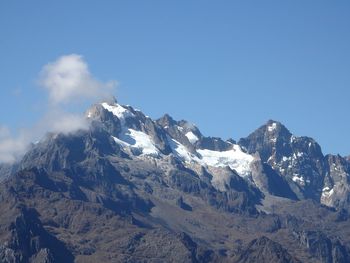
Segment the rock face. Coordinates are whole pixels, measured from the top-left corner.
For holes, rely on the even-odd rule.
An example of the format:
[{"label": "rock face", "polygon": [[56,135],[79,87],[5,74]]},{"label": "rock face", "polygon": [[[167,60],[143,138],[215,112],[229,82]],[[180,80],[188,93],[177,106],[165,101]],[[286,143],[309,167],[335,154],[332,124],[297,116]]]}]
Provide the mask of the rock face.
[{"label": "rock face", "polygon": [[290,187],[299,199],[311,199],[331,207],[342,207],[347,204],[349,189],[348,191],[349,164],[344,157],[330,155],[324,156],[319,145],[311,138],[307,137],[297,137],[291,134],[285,126],[278,122],[270,120],[246,138],[240,139],[239,144],[247,149],[249,153],[259,152],[262,160],[271,166],[273,170],[288,180]]},{"label": "rock face", "polygon": [[264,236],[250,242],[247,247],[239,256],[235,261],[240,263],[255,262],[266,262],[287,263],[299,263],[300,261],[289,254],[286,249],[285,249],[279,244],[271,240]]},{"label": "rock face", "polygon": [[341,244],[340,240],[332,240],[323,233],[319,231],[303,231],[299,232],[293,232],[294,236],[299,240],[300,244],[304,246],[314,255],[322,262],[328,263],[337,262],[349,262],[348,252],[345,246]]},{"label": "rock face", "polygon": [[350,199],[350,164],[345,159],[338,155],[337,156],[331,155],[326,155],[325,159],[327,170],[324,182],[321,198],[321,203],[333,207],[342,207],[347,206]]},{"label": "rock face", "polygon": [[0,166],[0,238],[0,262],[248,262],[349,262],[350,222],[348,214],[349,188],[349,160],[340,156],[323,155],[320,147],[312,138],[294,136],[280,123],[271,121],[237,143],[231,139],[226,141],[215,137],[205,137],[197,127],[186,121],[177,121],[166,115],[155,121],[130,106],[122,106],[114,100],[92,106],[86,113],[91,128],[70,134],[48,134],[40,141],[32,146],[16,164]]},{"label": "rock face", "polygon": [[28,209],[24,206],[17,206],[18,214],[10,225],[8,225],[8,230],[10,234],[9,241],[6,245],[2,245],[0,249],[0,258],[2,262],[69,262],[73,262],[73,256],[70,252],[64,245],[64,244],[44,229],[41,222],[38,218],[38,212],[34,209]]}]

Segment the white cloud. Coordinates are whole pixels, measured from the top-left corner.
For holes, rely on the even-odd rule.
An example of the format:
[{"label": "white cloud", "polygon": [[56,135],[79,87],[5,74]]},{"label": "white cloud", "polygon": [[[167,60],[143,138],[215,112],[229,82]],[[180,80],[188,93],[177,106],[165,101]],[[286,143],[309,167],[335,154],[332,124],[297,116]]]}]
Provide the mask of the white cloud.
[{"label": "white cloud", "polygon": [[6,137],[10,136],[10,130],[7,128],[9,127],[3,126],[0,125],[0,139],[6,138]]},{"label": "white cloud", "polygon": [[87,120],[83,115],[64,112],[61,110],[55,110],[47,113],[45,117],[43,119],[40,125],[42,127],[46,127],[47,132],[57,132],[67,134],[74,132],[78,130],[84,130],[88,129],[89,124]]},{"label": "white cloud", "polygon": [[9,129],[8,128],[4,126],[0,126],[0,163],[4,162],[5,163],[9,163],[13,162],[20,156],[24,153],[29,143],[28,136],[25,132],[21,132],[21,134],[16,137],[13,137],[10,133]]},{"label": "white cloud", "polygon": [[95,79],[90,72],[87,64],[80,55],[74,54],[62,56],[55,61],[46,65],[42,70],[40,76],[40,84],[48,90],[50,102],[55,105],[63,103],[68,103],[76,100],[89,99],[99,99],[107,97],[111,94],[116,86],[116,82],[114,81],[103,83]]},{"label": "white cloud", "polygon": [[95,79],[90,72],[87,64],[80,55],[73,54],[62,56],[55,61],[44,66],[40,73],[39,82],[48,92],[49,98],[47,105],[48,107],[41,120],[32,127],[22,131],[18,136],[13,136],[8,128],[0,125],[0,163],[12,163],[24,154],[31,142],[41,137],[48,132],[57,132],[67,134],[83,129],[87,129],[89,124],[83,114],[76,114],[65,111],[71,103],[75,105],[85,101],[95,101],[110,98],[116,86],[116,82],[114,81],[103,83]]},{"label": "white cloud", "polygon": [[5,126],[0,126],[0,163],[12,163],[22,156],[27,150],[29,145],[36,140],[43,136],[45,133],[50,132],[68,134],[75,132],[79,130],[84,130],[88,129],[89,124],[86,118],[80,114],[76,114],[64,112],[59,110],[50,110],[38,123],[31,128],[28,128],[21,131],[19,135],[15,136],[11,134],[9,129]]}]

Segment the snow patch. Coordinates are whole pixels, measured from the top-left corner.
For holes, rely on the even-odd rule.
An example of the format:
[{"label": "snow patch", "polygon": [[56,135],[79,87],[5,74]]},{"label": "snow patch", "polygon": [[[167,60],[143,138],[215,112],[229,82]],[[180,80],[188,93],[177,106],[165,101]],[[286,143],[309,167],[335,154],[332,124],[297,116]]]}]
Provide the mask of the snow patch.
[{"label": "snow patch", "polygon": [[199,163],[200,162],[199,158],[187,150],[187,148],[183,145],[177,141],[169,137],[168,136],[168,140],[174,154],[179,158],[184,161],[191,163],[195,162]]},{"label": "snow patch", "polygon": [[273,132],[277,127],[277,124],[275,123],[273,123],[267,127],[269,132]]},{"label": "snow patch", "polygon": [[121,121],[122,128],[122,132],[119,134],[118,138],[113,136],[114,141],[118,144],[125,148],[132,148],[140,150],[143,155],[159,156],[159,151],[156,147],[149,135],[143,132],[134,130],[135,129],[129,129],[125,126],[125,122],[126,118],[135,117],[135,115],[128,109],[121,105],[116,103],[112,105],[105,102],[101,104],[103,108],[110,112],[115,116]]},{"label": "snow patch", "polygon": [[201,163],[209,166],[220,167],[224,167],[228,166],[232,169],[236,170],[239,175],[243,177],[249,176],[251,173],[250,165],[253,161],[254,157],[248,154],[244,153],[238,145],[234,145],[232,150],[219,152],[220,151],[214,151],[205,149],[196,151],[201,155]]},{"label": "snow patch", "polygon": [[196,143],[199,139],[192,131],[189,132],[185,134],[185,135],[192,144]]},{"label": "snow patch", "polygon": [[[156,157],[159,153],[158,149],[155,146],[150,137],[146,134],[140,131],[137,131],[132,129],[128,129],[129,133],[125,135],[124,139],[126,139],[125,141],[132,145],[134,147],[138,148],[142,150],[142,154],[147,155],[156,155]],[[128,141],[128,137],[130,138]]]},{"label": "snow patch", "polygon": [[293,143],[296,138],[293,134],[290,138],[290,143]]},{"label": "snow patch", "polygon": [[151,139],[148,135],[140,131],[138,131],[131,129],[127,129],[126,132],[120,135],[120,139],[113,136],[114,141],[118,144],[122,146],[124,148],[132,148],[140,150],[142,153],[142,155],[159,156],[159,151]]},{"label": "snow patch", "polygon": [[285,162],[289,160],[291,158],[289,158],[285,156],[282,157],[283,162]]},{"label": "snow patch", "polygon": [[298,174],[294,174],[293,178],[292,179],[293,181],[303,186],[305,185],[305,181],[303,177],[299,177],[299,176]]},{"label": "snow patch", "polygon": [[134,117],[134,114],[126,108],[118,104],[111,105],[107,103],[101,103],[102,107],[104,108],[120,119],[123,125],[125,123],[125,119],[129,117]]},{"label": "snow patch", "polygon": [[322,191],[323,192],[329,191],[331,189],[327,186],[323,188]]},{"label": "snow patch", "polygon": [[254,157],[242,151],[239,145],[233,144],[233,149],[226,151],[214,151],[206,149],[200,149],[196,151],[198,155],[192,153],[183,145],[170,137],[168,137],[169,143],[175,156],[188,163],[196,163],[203,166],[222,167],[229,167],[234,170],[242,177],[247,177],[251,175],[251,170],[250,166],[254,159]]},{"label": "snow patch", "polygon": [[331,189],[328,187],[324,187],[322,191],[322,198],[328,198],[334,194],[334,190],[333,188]]}]

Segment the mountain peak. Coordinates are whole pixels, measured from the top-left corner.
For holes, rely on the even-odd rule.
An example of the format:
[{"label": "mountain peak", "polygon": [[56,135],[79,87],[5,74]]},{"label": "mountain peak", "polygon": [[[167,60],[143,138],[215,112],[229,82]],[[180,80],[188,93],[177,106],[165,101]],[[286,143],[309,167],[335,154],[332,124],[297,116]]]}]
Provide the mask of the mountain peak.
[{"label": "mountain peak", "polygon": [[178,123],[168,114],[164,114],[164,115],[156,121],[160,124],[162,124],[160,125],[164,127],[166,126],[170,126],[175,125]]},{"label": "mountain peak", "polygon": [[289,130],[286,128],[287,127],[280,122],[271,119],[267,121],[265,125],[261,126],[266,130],[269,132],[275,132],[273,131],[281,132],[289,134],[291,134]]},{"label": "mountain peak", "polygon": [[[17,165],[12,167],[0,166],[0,176],[12,177],[0,186],[0,209],[6,213],[0,213],[0,254],[8,257],[4,262],[25,262],[45,256],[42,261],[52,262],[51,257],[60,262],[74,262],[59,258],[63,246],[78,261],[101,260],[111,254],[110,247],[118,258],[109,258],[114,262],[136,261],[141,258],[157,257],[159,261],[206,262],[224,262],[233,260],[239,262],[300,262],[291,255],[302,255],[302,259],[310,259],[317,256],[305,254],[309,251],[325,255],[321,262],[348,262],[349,252],[342,243],[349,244],[349,236],[343,230],[349,224],[348,215],[350,187],[348,180],[350,172],[349,163],[339,156],[323,156],[318,144],[312,138],[292,136],[285,126],[278,121],[270,120],[238,144],[232,140],[224,141],[220,138],[203,136],[195,125],[183,120],[177,121],[167,114],[158,120],[153,120],[131,106],[118,104],[116,98],[93,105],[86,114],[91,121],[90,129],[71,134],[55,134],[34,145]],[[343,209],[337,214],[316,204]],[[193,236],[193,240],[185,233],[176,234],[182,227]],[[339,238],[326,237],[332,231],[343,236]],[[100,233],[96,242],[86,242],[87,238],[93,238]],[[335,227],[336,221],[342,221],[338,231]],[[204,223],[198,229],[197,220]],[[17,252],[19,260],[11,258]],[[333,255],[345,260],[332,259]],[[292,242],[299,242],[289,249]],[[32,255],[27,251],[40,252]],[[213,260],[207,260],[213,254]],[[32,210],[25,210],[26,205]]]},{"label": "mountain peak", "polygon": [[282,141],[289,142],[292,135],[290,131],[280,122],[273,120],[269,119],[265,124],[261,126],[253,132],[247,137],[245,138],[241,138],[239,142],[242,146],[247,147],[247,141],[253,141],[261,143],[265,141],[265,143],[274,144],[278,141]]},{"label": "mountain peak", "polygon": [[118,102],[115,96],[112,95],[106,98],[102,101],[100,102],[103,103],[107,103],[109,105],[114,105],[118,104]]}]

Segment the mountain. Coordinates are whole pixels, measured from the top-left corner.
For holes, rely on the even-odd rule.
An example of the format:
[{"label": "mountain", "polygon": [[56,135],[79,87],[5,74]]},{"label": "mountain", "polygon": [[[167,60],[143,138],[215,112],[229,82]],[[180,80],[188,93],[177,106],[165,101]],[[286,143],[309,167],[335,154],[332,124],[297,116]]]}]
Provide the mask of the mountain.
[{"label": "mountain", "polygon": [[349,160],[340,156],[324,155],[319,144],[309,137],[298,137],[291,134],[285,126],[278,122],[270,120],[246,138],[240,139],[239,144],[246,149],[248,153],[259,153],[263,162],[268,164],[283,177],[287,179],[291,188],[299,199],[312,199],[319,203],[332,207],[338,207],[348,206],[349,194],[349,178],[350,180]]},{"label": "mountain", "polygon": [[112,100],[96,104],[86,111],[86,117],[90,124],[88,129],[69,134],[49,133],[37,143],[33,144],[23,158],[13,165],[0,166],[0,232],[0,262],[94,262],[102,260],[106,262],[257,262],[350,262],[349,181],[349,158],[323,154],[319,145],[311,138],[294,136],[279,122],[270,120],[247,137],[237,141],[204,136],[196,126],[184,120],[177,121],[167,114],[157,120],[153,120],[138,110]]}]

